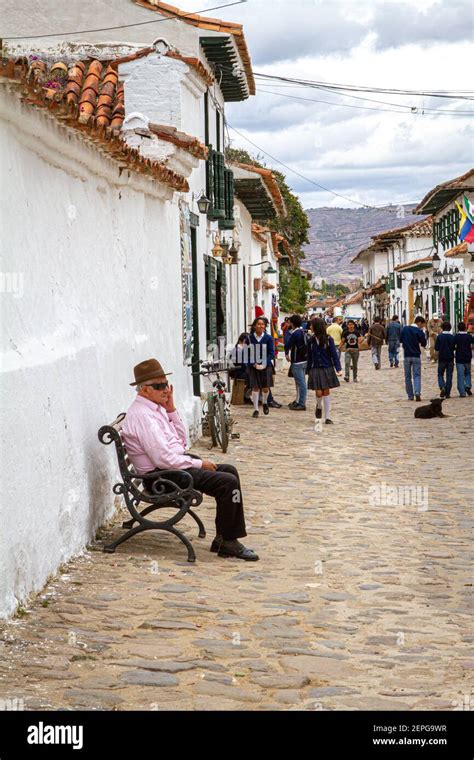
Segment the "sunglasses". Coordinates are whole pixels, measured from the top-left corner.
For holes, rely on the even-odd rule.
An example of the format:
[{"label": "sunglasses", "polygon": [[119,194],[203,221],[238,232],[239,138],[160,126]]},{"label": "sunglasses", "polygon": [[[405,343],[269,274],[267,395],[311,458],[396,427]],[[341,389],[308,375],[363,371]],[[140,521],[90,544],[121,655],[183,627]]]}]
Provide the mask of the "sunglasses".
[{"label": "sunglasses", "polygon": [[161,391],[169,388],[169,383],[167,382],[162,382],[164,383],[159,383],[147,384],[146,388],[147,387],[150,387],[157,391]]}]

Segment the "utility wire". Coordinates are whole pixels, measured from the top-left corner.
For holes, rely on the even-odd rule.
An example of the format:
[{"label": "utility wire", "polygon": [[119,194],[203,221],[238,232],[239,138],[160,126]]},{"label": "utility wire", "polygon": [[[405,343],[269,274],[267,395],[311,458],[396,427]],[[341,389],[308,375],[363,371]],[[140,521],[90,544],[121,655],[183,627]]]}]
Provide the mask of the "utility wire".
[{"label": "utility wire", "polygon": [[196,14],[205,13],[210,11],[237,5],[248,1],[246,0],[237,0],[234,2],[228,3],[224,5],[220,5],[200,10],[184,15],[177,17],[169,17],[134,23],[104,28],[80,30],[69,32],[64,32],[32,35],[9,37],[2,37],[0,33],[0,38],[4,40],[38,39],[52,37],[62,37],[80,34],[116,30],[159,23],[172,20],[189,18]]},{"label": "utility wire", "polygon": [[[265,74],[254,72],[254,76],[257,78],[281,81],[319,89],[336,90],[361,92],[380,93],[408,96],[419,96],[444,98],[474,100],[474,94],[472,90],[463,91],[453,90],[448,90],[444,91],[436,90],[427,91],[390,88],[370,87],[359,85],[348,85],[287,77],[282,76]],[[459,95],[458,92],[469,93],[468,95],[464,94]]]},{"label": "utility wire", "polygon": [[[271,91],[265,89],[259,88],[257,94],[262,92],[275,95],[275,96],[306,101],[309,102],[321,103],[338,107],[359,109],[364,110],[387,112],[411,115],[409,114],[417,115],[421,113],[426,113],[429,115],[474,115],[474,111],[462,111],[442,109],[433,109],[423,107],[422,112],[418,107],[414,106],[391,104],[387,104],[397,106],[400,110],[362,106],[358,106],[353,104],[341,103],[310,98]],[[383,103],[383,101],[371,101],[374,102]],[[371,99],[360,98],[363,100],[369,100]],[[351,97],[358,97],[356,96],[348,96]]]},{"label": "utility wire", "polygon": [[[367,209],[379,212],[383,211],[383,207],[381,208],[367,204],[361,202],[332,190],[318,183],[294,169],[269,153],[259,146],[230,124],[228,123],[229,128],[271,159],[285,168],[289,171],[305,180],[306,181],[324,191]],[[394,213],[389,211],[388,211],[388,213]]]}]

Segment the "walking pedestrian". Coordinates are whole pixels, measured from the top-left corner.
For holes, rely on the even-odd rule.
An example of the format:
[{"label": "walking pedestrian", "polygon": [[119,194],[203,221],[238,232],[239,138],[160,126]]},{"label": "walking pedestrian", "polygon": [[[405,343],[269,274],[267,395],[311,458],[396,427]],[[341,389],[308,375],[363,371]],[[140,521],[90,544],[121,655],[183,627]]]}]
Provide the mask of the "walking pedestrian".
[{"label": "walking pedestrian", "polygon": [[250,347],[249,354],[247,361],[249,381],[249,385],[252,389],[252,400],[254,408],[253,417],[258,419],[259,415],[259,403],[260,391],[262,395],[263,411],[265,415],[269,414],[268,398],[270,389],[273,385],[273,370],[272,361],[274,357],[274,343],[273,339],[266,331],[266,327],[265,320],[261,317],[255,319],[252,324],[250,334],[245,341]]},{"label": "walking pedestrian", "polygon": [[307,389],[305,375],[307,360],[307,337],[302,325],[302,318],[296,314],[290,317],[290,327],[292,330],[288,343],[288,351],[287,358],[291,365],[292,375],[295,381],[296,391],[296,399],[289,404],[289,408],[294,411],[305,411],[306,407]]},{"label": "walking pedestrian", "polygon": [[367,342],[371,349],[372,360],[374,364],[375,369],[379,371],[381,364],[381,351],[385,338],[385,330],[379,317],[375,317],[373,323],[370,327],[367,338]]},{"label": "walking pedestrian", "polygon": [[386,328],[386,337],[388,345],[388,350],[390,366],[397,368],[399,364],[400,334],[401,336],[402,327],[398,316],[394,315]]},{"label": "walking pedestrian", "polygon": [[400,339],[404,352],[404,364],[405,384],[408,400],[412,401],[415,398],[417,402],[421,401],[421,347],[426,347],[427,341],[424,329],[425,321],[424,317],[418,314],[413,325],[403,327]]},{"label": "walking pedestrian", "polygon": [[465,397],[467,395],[472,396],[471,383],[472,346],[474,345],[474,334],[466,332],[466,325],[463,321],[458,323],[458,331],[455,336],[455,356],[457,376],[457,387],[460,397]]},{"label": "walking pedestrian", "polygon": [[428,320],[427,327],[428,332],[430,360],[433,364],[437,361],[437,357],[435,347],[436,340],[437,336],[441,333],[442,329],[442,325],[439,313],[434,313],[432,317]]},{"label": "walking pedestrian", "polygon": [[345,369],[344,382],[350,382],[350,373],[351,365],[352,363],[353,379],[354,384],[358,382],[358,363],[360,352],[359,348],[362,338],[354,320],[348,320],[347,327],[343,332],[342,340],[339,347],[345,350]]},{"label": "walking pedestrian", "polygon": [[455,349],[456,343],[455,337],[451,332],[451,324],[448,320],[442,323],[442,331],[436,338],[435,347],[438,357],[438,383],[440,390],[440,398],[450,398],[454,368]]},{"label": "walking pedestrian", "polygon": [[342,338],[343,333],[342,322],[342,316],[336,316],[332,324],[327,327],[327,334],[333,338],[339,358],[340,360],[341,354],[340,345]]},{"label": "walking pedestrian", "polygon": [[316,318],[311,321],[312,336],[308,341],[308,359],[307,363],[308,381],[308,389],[316,392],[316,406],[315,415],[317,419],[322,419],[322,408],[324,404],[324,412],[325,424],[333,424],[331,417],[331,406],[330,389],[340,386],[338,378],[341,374],[341,364],[335,346],[333,338],[328,336],[324,319]]}]

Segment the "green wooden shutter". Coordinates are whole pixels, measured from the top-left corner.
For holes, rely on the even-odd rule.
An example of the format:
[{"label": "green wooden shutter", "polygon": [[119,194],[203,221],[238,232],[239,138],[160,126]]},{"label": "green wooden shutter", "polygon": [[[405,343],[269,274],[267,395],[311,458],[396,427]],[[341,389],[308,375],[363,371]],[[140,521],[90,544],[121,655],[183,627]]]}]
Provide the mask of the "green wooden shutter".
[{"label": "green wooden shutter", "polygon": [[209,256],[205,256],[205,263],[206,291],[206,335],[208,344],[216,344],[217,340],[216,288],[217,274],[217,266],[215,260]]},{"label": "green wooden shutter", "polygon": [[220,263],[220,272],[221,294],[221,305],[224,317],[222,327],[220,334],[227,338],[227,296],[226,277],[226,273],[225,266]]}]

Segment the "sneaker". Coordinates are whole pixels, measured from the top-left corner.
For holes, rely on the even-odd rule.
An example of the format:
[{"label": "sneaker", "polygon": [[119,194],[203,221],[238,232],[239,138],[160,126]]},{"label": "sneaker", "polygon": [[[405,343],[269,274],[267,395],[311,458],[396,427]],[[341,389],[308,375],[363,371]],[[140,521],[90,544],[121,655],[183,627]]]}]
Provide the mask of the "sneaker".
[{"label": "sneaker", "polygon": [[373,365],[375,366],[375,370],[379,370],[380,369],[380,365],[378,364]]},{"label": "sneaker", "polygon": [[395,363],[395,368],[398,368],[399,367],[399,363]]},{"label": "sneaker", "polygon": [[263,411],[264,415],[268,415],[269,413],[269,408],[268,404],[264,403],[263,406]]},{"label": "sneaker", "polygon": [[472,396],[472,392],[470,388],[466,388],[466,393],[468,396]]},{"label": "sneaker", "polygon": [[421,397],[420,395],[416,395],[415,398],[416,402],[421,402]]},{"label": "sneaker", "polygon": [[344,381],[348,383],[350,382],[350,379],[348,377],[344,377]]},{"label": "sneaker", "polygon": [[321,419],[322,417],[322,408],[320,408],[316,407],[315,414],[316,419]]},{"label": "sneaker", "polygon": [[413,401],[414,401],[414,397],[408,397],[408,399],[406,400]]},{"label": "sneaker", "polygon": [[289,409],[294,409],[299,404],[295,401],[294,401],[287,405]]},{"label": "sneaker", "polygon": [[390,365],[391,368],[395,367],[394,366],[393,362],[391,362]]},{"label": "sneaker", "polygon": [[306,411],[306,406],[304,406],[297,404],[299,405],[296,405],[291,408],[293,412],[294,411]]},{"label": "sneaker", "polygon": [[259,416],[259,412],[258,410],[254,410],[252,417],[254,418],[258,418]]},{"label": "sneaker", "polygon": [[328,417],[325,421],[326,426],[327,425],[330,424],[334,424],[332,420],[329,418]]},{"label": "sneaker", "polygon": [[354,383],[358,383],[358,379],[356,378],[354,378],[353,381]]},{"label": "sneaker", "polygon": [[445,390],[444,389],[440,391],[440,398],[445,398],[446,394]]}]

